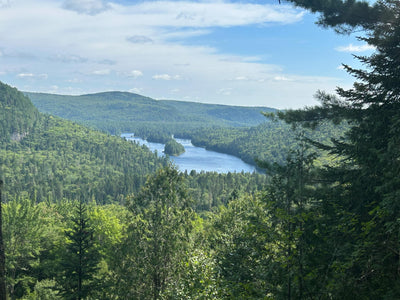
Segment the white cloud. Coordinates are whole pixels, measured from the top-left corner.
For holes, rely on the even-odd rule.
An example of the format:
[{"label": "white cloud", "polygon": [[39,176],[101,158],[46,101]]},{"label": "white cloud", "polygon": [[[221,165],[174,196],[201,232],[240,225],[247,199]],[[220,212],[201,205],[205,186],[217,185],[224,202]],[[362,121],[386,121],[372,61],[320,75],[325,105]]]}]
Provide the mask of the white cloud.
[{"label": "white cloud", "polygon": [[337,51],[342,52],[362,52],[374,50],[377,49],[373,46],[368,44],[358,45],[348,44],[350,45],[344,46],[340,46],[334,49]]},{"label": "white cloud", "polygon": [[126,75],[129,77],[133,77],[135,79],[139,77],[142,77],[143,76],[143,72],[139,70],[133,70]]},{"label": "white cloud", "polygon": [[79,83],[83,82],[82,79],[74,78],[72,79],[67,79],[66,82],[73,83]]},{"label": "white cloud", "polygon": [[234,79],[240,81],[245,81],[250,80],[245,76],[238,76]]},{"label": "white cloud", "polygon": [[156,80],[167,80],[165,81],[173,80],[177,80],[181,79],[181,76],[177,75],[171,76],[173,75],[165,74],[157,74],[152,77],[152,78]]},{"label": "white cloud", "polygon": [[135,88],[137,87],[130,89],[129,92],[133,93],[140,94],[144,91],[143,90],[142,88]]},{"label": "white cloud", "polygon": [[[125,5],[102,1],[73,0],[65,1],[63,7],[58,0],[17,0],[8,8],[0,11],[0,25],[1,47],[7,44],[7,49],[1,48],[1,68],[9,74],[10,84],[18,85],[22,79],[45,79],[48,73],[50,79],[38,87],[31,83],[32,89],[46,91],[54,85],[58,85],[58,92],[87,93],[109,90],[128,90],[155,98],[174,93],[186,100],[243,105],[268,105],[278,107],[297,107],[285,104],[294,99],[300,103],[309,102],[316,90],[334,88],[338,81],[331,78],[315,77],[308,78],[286,74],[280,66],[264,63],[256,51],[243,55],[234,55],[234,48],[231,53],[225,53],[211,42],[207,44],[199,39],[187,39],[212,33],[217,29],[236,26],[263,26],[270,23],[281,25],[302,20],[303,13],[299,10],[283,5],[278,6],[220,1],[199,2],[191,1],[124,1]],[[32,53],[29,62],[15,58],[25,53]],[[276,78],[291,78],[290,87],[288,82]],[[285,103],[276,101],[286,99]],[[65,62],[61,68],[59,62]],[[132,88],[133,81],[137,86]]]},{"label": "white cloud", "polygon": [[110,9],[110,7],[105,1],[99,0],[64,0],[66,1],[62,4],[64,8],[70,10],[83,14],[95,15]]},{"label": "white cloud", "polygon": [[43,74],[26,73],[21,73],[17,74],[17,77],[23,79],[47,79],[48,77],[48,75],[43,73]]},{"label": "white cloud", "polygon": [[292,79],[290,79],[285,76],[275,76],[274,79],[276,81],[289,81]]},{"label": "white cloud", "polygon": [[91,73],[94,75],[99,75],[101,76],[108,75],[112,72],[111,71],[110,69],[103,69],[99,70],[96,70]]},{"label": "white cloud", "polygon": [[199,30],[186,29],[184,30],[175,30],[171,31],[167,30],[162,33],[162,38],[166,40],[174,40],[183,39],[200,36],[209,34],[212,31],[208,30],[203,30],[205,29]]}]

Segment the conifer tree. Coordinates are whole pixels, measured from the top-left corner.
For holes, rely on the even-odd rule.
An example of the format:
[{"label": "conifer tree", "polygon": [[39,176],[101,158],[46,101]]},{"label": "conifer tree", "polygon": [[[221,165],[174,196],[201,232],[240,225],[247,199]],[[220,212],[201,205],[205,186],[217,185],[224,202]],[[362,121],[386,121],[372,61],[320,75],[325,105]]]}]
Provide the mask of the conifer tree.
[{"label": "conifer tree", "polygon": [[66,299],[77,300],[85,299],[96,289],[96,281],[94,277],[95,274],[98,269],[98,264],[100,260],[100,255],[95,247],[93,235],[94,232],[90,226],[89,220],[87,216],[87,209],[85,203],[84,205],[81,200],[76,207],[75,215],[72,220],[72,228],[68,231],[65,232],[68,242],[66,246],[65,252],[62,258],[61,266],[63,269],[62,275],[58,279],[58,284],[62,287],[61,292],[62,296]]},{"label": "conifer tree", "polygon": [[[365,35],[359,39],[375,47],[376,51],[370,56],[361,56],[357,57],[367,68],[357,69],[344,65],[345,69],[357,79],[351,90],[337,89],[338,97],[319,92],[317,96],[323,105],[299,111],[290,111],[279,115],[288,122],[299,121],[310,127],[323,120],[331,120],[337,123],[343,120],[349,123],[350,128],[344,137],[333,141],[333,145],[314,144],[329,151],[342,159],[341,164],[326,169],[325,182],[331,182],[330,190],[325,193],[325,204],[335,216],[330,218],[334,222],[330,226],[332,251],[331,268],[332,273],[331,282],[332,291],[337,297],[400,298],[400,244],[399,240],[400,226],[398,219],[400,208],[398,199],[400,192],[398,175],[400,170],[400,41],[400,2],[393,0],[377,1],[372,9],[378,14],[372,19],[367,15],[361,14],[358,23],[351,26],[359,26],[364,29]],[[334,26],[345,24],[346,14],[342,9],[335,9],[330,14],[344,19],[336,24],[324,24]],[[308,6],[320,11],[321,1],[311,1]],[[341,8],[342,1],[325,1],[330,4],[335,3]],[[334,241],[340,235],[341,243],[333,247]],[[361,1],[345,1],[346,3],[361,4]],[[292,1],[304,6],[305,1]]]}]

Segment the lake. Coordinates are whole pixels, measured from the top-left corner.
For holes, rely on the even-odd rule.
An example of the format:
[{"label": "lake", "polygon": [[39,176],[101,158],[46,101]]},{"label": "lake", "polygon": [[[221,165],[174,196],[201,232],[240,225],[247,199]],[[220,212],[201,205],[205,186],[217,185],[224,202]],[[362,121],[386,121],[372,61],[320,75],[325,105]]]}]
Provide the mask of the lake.
[{"label": "lake", "polygon": [[[180,171],[189,171],[194,170],[197,172],[205,171],[210,172],[226,173],[231,172],[257,172],[255,167],[242,161],[241,159],[234,156],[204,149],[204,148],[194,146],[190,140],[182,139],[176,139],[177,142],[183,145],[185,149],[185,153],[177,157],[172,156],[169,158],[173,161]],[[152,151],[157,151],[158,155],[163,155],[164,145],[165,144],[149,142],[138,137],[133,137],[133,133],[125,133],[120,136],[128,140],[137,142],[141,145],[145,145]]]}]

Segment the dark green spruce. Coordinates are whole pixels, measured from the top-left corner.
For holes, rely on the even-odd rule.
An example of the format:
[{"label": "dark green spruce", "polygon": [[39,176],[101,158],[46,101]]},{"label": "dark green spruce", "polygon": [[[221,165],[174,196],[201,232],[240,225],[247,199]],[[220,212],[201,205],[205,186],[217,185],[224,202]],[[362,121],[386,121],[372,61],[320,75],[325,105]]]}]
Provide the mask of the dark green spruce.
[{"label": "dark green spruce", "polygon": [[87,212],[87,206],[81,202],[76,204],[71,228],[65,232],[67,243],[62,254],[61,268],[62,271],[58,279],[58,283],[61,288],[60,291],[64,299],[79,300],[88,298],[95,292],[99,285],[95,277],[101,257],[94,243],[94,231],[91,227]]},{"label": "dark green spruce", "polygon": [[[307,7],[323,12],[324,24],[336,27],[343,25],[364,29],[364,35],[360,40],[377,48],[371,56],[357,56],[366,69],[357,69],[344,65],[345,69],[357,79],[351,89],[337,88],[338,97],[321,92],[317,94],[322,106],[296,111],[290,111],[280,116],[285,120],[311,126],[323,120],[346,121],[350,124],[350,128],[344,136],[333,140],[333,145],[314,144],[329,151],[342,159],[339,163],[326,169],[322,180],[326,186],[316,191],[324,198],[323,209],[330,226],[325,238],[333,255],[324,262],[329,264],[326,274],[331,273],[330,283],[331,293],[340,298],[391,299],[400,298],[400,243],[399,239],[400,225],[398,218],[400,211],[398,196],[400,192],[399,172],[400,168],[400,74],[399,70],[400,62],[399,50],[400,46],[400,2],[391,0],[379,1],[372,7],[359,1],[315,1]],[[371,14],[362,13],[352,21],[348,20],[353,14],[369,10]],[[306,5],[304,1],[293,1],[302,6]],[[350,10],[346,10],[346,4]]]}]

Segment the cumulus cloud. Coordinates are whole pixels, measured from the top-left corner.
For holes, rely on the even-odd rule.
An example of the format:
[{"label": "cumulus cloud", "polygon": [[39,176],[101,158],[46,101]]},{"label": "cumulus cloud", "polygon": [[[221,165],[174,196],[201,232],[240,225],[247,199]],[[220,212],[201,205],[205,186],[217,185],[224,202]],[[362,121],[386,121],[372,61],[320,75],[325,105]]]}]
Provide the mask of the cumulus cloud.
[{"label": "cumulus cloud", "polygon": [[43,74],[26,73],[20,73],[16,76],[19,78],[24,79],[47,79],[48,77],[48,75],[43,73]]},{"label": "cumulus cloud", "polygon": [[348,44],[350,45],[344,46],[340,46],[334,49],[337,51],[342,52],[352,52],[350,53],[358,52],[362,52],[374,50],[377,49],[373,46],[368,44],[358,45]]},{"label": "cumulus cloud", "polygon": [[292,79],[290,79],[285,76],[275,76],[274,79],[276,81],[289,81]]},{"label": "cumulus cloud", "polygon": [[143,72],[139,70],[132,70],[132,71],[127,73],[128,78],[129,77],[133,77],[135,79],[139,77],[143,76]]},{"label": "cumulus cloud", "polygon": [[99,75],[101,76],[108,75],[112,72],[111,71],[110,69],[103,69],[99,70],[96,70],[91,73],[94,75]]},{"label": "cumulus cloud", "polygon": [[237,76],[235,79],[235,80],[240,81],[245,81],[249,80],[248,77],[244,76]]},{"label": "cumulus cloud", "polygon": [[[293,23],[302,20],[303,12],[290,6],[221,1],[121,1],[115,2],[80,0],[17,0],[9,8],[0,10],[0,26],[1,46],[8,48],[1,48],[1,70],[6,71],[11,83],[24,79],[45,79],[50,74],[49,80],[43,83],[40,88],[44,91],[54,85],[59,86],[59,92],[87,93],[108,90],[129,90],[138,93],[146,91],[146,95],[155,98],[177,92],[181,99],[196,101],[245,105],[259,105],[263,100],[273,104],[275,99],[295,99],[301,102],[309,101],[317,89],[325,89],[337,86],[337,80],[313,78],[306,82],[295,79],[288,89],[288,83],[282,80],[274,82],[274,77],[295,77],[255,56],[265,49],[244,55],[234,54],[236,49],[226,50],[211,42],[214,36],[210,35],[210,39],[188,39],[194,37],[210,34],[218,30],[223,31],[228,27],[254,25],[258,27],[271,23],[280,24]],[[28,62],[15,58],[24,52],[33,53],[36,57]],[[65,63],[61,69],[59,65],[60,61]],[[74,85],[73,90],[67,85]]]},{"label": "cumulus cloud", "polygon": [[163,32],[163,34],[162,35],[165,40],[174,40],[190,38],[205,35],[206,35],[210,33],[212,31],[203,29],[201,30],[185,29],[183,30],[179,30],[167,31]]},{"label": "cumulus cloud", "polygon": [[153,40],[150,38],[146,36],[142,35],[136,35],[128,37],[127,38],[126,40],[132,43],[136,44],[140,44],[153,43]]},{"label": "cumulus cloud", "polygon": [[167,80],[165,81],[173,80],[178,80],[182,78],[178,75],[174,75],[174,76],[167,74],[157,74],[152,77],[152,78],[156,80]]},{"label": "cumulus cloud", "polygon": [[104,1],[100,0],[66,0],[63,4],[63,8],[77,12],[81,14],[84,14],[95,15],[110,9],[110,5]]},{"label": "cumulus cloud", "polygon": [[[189,28],[195,27],[233,26],[255,24],[272,23],[293,23],[301,20],[304,14],[304,12],[290,8],[290,6],[283,5],[279,7],[271,5],[267,5],[244,3],[214,2],[173,1],[149,1],[123,8],[134,14],[138,14],[139,20],[144,24],[152,23],[166,26],[183,27]],[[116,6],[115,9],[123,9]]]}]

